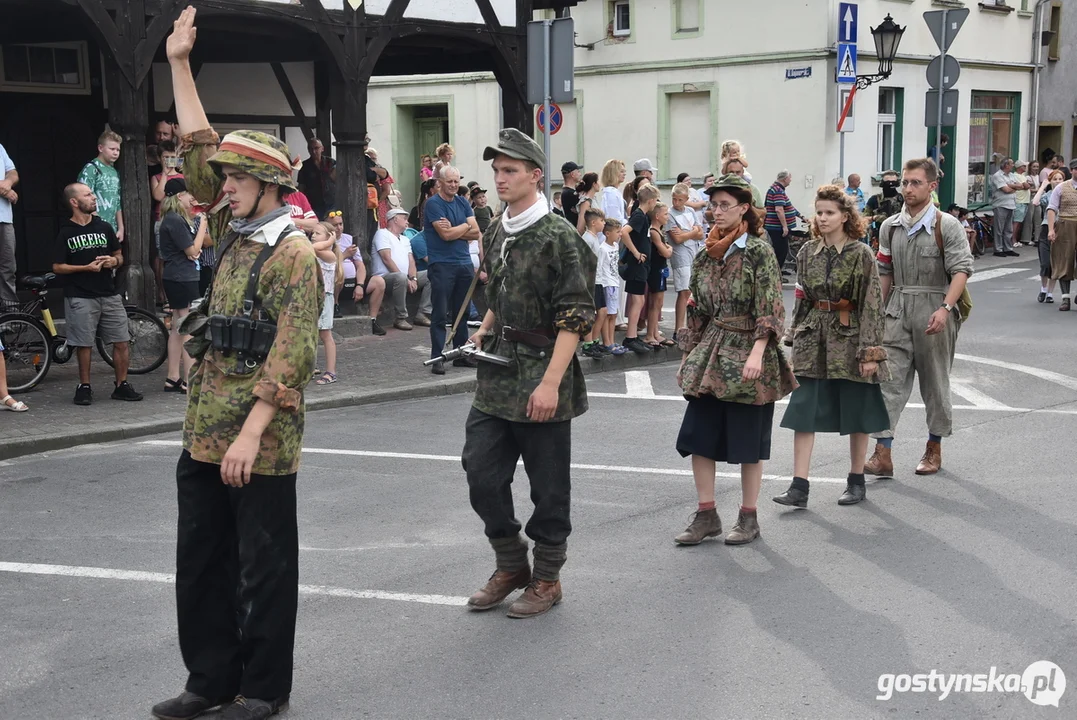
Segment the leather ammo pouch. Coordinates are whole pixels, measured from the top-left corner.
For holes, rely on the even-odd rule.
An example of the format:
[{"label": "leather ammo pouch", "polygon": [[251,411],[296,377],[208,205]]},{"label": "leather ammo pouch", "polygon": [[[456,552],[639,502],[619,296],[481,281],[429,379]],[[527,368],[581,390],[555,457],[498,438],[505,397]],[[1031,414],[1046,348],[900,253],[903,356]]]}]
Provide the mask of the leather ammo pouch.
[{"label": "leather ammo pouch", "polygon": [[274,321],[265,316],[261,309],[261,302],[257,295],[259,278],[262,267],[282,240],[283,236],[273,245],[266,245],[261,251],[250,269],[242,313],[238,316],[212,315],[208,320],[210,344],[212,348],[227,355],[234,355],[250,368],[264,362],[275,340],[277,327]]}]

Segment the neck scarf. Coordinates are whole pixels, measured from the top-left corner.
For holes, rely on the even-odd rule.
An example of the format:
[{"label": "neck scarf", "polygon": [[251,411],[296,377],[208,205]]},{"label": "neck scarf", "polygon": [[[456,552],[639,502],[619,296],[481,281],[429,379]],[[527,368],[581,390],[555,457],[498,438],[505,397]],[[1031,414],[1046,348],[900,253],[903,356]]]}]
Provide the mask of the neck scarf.
[{"label": "neck scarf", "polygon": [[250,236],[272,222],[284,216],[290,215],[290,210],[288,206],[282,206],[271,211],[259,218],[251,220],[239,218],[231,220],[230,224],[230,228],[241,236]]},{"label": "neck scarf", "polygon": [[509,235],[518,234],[537,222],[550,213],[549,204],[541,194],[536,194],[533,205],[514,217],[510,217],[507,209],[502,217],[502,226]]},{"label": "neck scarf", "polygon": [[734,241],[746,233],[748,229],[747,221],[743,221],[732,229],[725,235],[721,235],[721,231],[717,225],[713,226],[706,240],[706,250],[708,255],[717,260],[724,260],[727,251]]},{"label": "neck scarf", "polygon": [[923,209],[915,216],[909,215],[908,204],[904,205],[899,215],[899,221],[904,228],[909,231],[919,223],[926,218],[927,214],[934,209],[934,205],[929,201]]}]

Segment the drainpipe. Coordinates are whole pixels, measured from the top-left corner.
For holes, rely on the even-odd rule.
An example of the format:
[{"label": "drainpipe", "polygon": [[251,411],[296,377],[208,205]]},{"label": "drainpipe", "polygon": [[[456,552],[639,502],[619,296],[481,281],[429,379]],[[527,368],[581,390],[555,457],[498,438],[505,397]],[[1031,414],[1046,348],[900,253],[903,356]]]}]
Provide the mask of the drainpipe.
[{"label": "drainpipe", "polygon": [[1040,81],[1042,69],[1042,58],[1043,44],[1042,40],[1043,26],[1043,15],[1042,8],[1050,0],[1037,0],[1034,10],[1035,14],[1033,44],[1033,57],[1034,63],[1029,135],[1029,155],[1038,160],[1038,137],[1040,90]]}]

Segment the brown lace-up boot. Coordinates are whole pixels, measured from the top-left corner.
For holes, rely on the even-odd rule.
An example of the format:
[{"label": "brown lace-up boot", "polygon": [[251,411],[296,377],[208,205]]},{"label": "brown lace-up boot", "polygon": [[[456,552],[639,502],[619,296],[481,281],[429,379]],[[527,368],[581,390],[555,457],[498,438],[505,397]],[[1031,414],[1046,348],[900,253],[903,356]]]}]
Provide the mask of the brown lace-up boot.
[{"label": "brown lace-up boot", "polygon": [[757,514],[755,511],[747,512],[741,509],[736,523],[732,530],[726,536],[724,542],[728,545],[739,545],[749,543],[760,536],[760,530],[757,518]]},{"label": "brown lace-up boot", "polygon": [[507,617],[519,619],[534,617],[545,613],[562,600],[562,592],[560,580],[547,581],[534,578],[527,587],[525,591],[510,607]]},{"label": "brown lace-up boot", "polygon": [[468,605],[469,609],[480,611],[491,609],[502,603],[508,595],[517,589],[527,587],[531,580],[531,571],[529,567],[524,567],[523,569],[513,572],[498,570],[493,573],[484,587],[479,590],[469,598]]},{"label": "brown lace-up boot", "polygon": [[915,471],[916,475],[932,475],[937,473],[941,468],[941,443],[938,442],[928,441],[925,452],[918,465]]},{"label": "brown lace-up boot", "polygon": [[866,463],[864,469],[864,473],[876,476],[893,477],[893,466],[891,450],[880,443],[877,443],[873,454]]},{"label": "brown lace-up boot", "polygon": [[706,538],[719,536],[722,531],[722,524],[716,509],[697,511],[687,529],[675,537],[675,543],[682,545],[698,545]]}]

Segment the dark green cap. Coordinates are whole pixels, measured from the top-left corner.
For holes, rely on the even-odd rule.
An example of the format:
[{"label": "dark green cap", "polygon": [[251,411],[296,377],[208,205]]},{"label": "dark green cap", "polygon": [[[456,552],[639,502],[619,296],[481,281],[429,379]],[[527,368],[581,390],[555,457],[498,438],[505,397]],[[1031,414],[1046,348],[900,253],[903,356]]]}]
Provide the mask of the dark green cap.
[{"label": "dark green cap", "polygon": [[515,159],[528,161],[544,169],[546,165],[546,157],[541,147],[531,138],[516,128],[506,128],[499,131],[497,146],[488,146],[483,153],[483,159],[488,162],[501,154]]},{"label": "dark green cap", "polygon": [[764,203],[762,195],[758,188],[757,188],[742,177],[733,173],[728,173],[715,181],[713,185],[705,191],[708,196],[720,190],[736,190],[747,191],[751,193],[753,206],[760,209],[764,208]]}]

